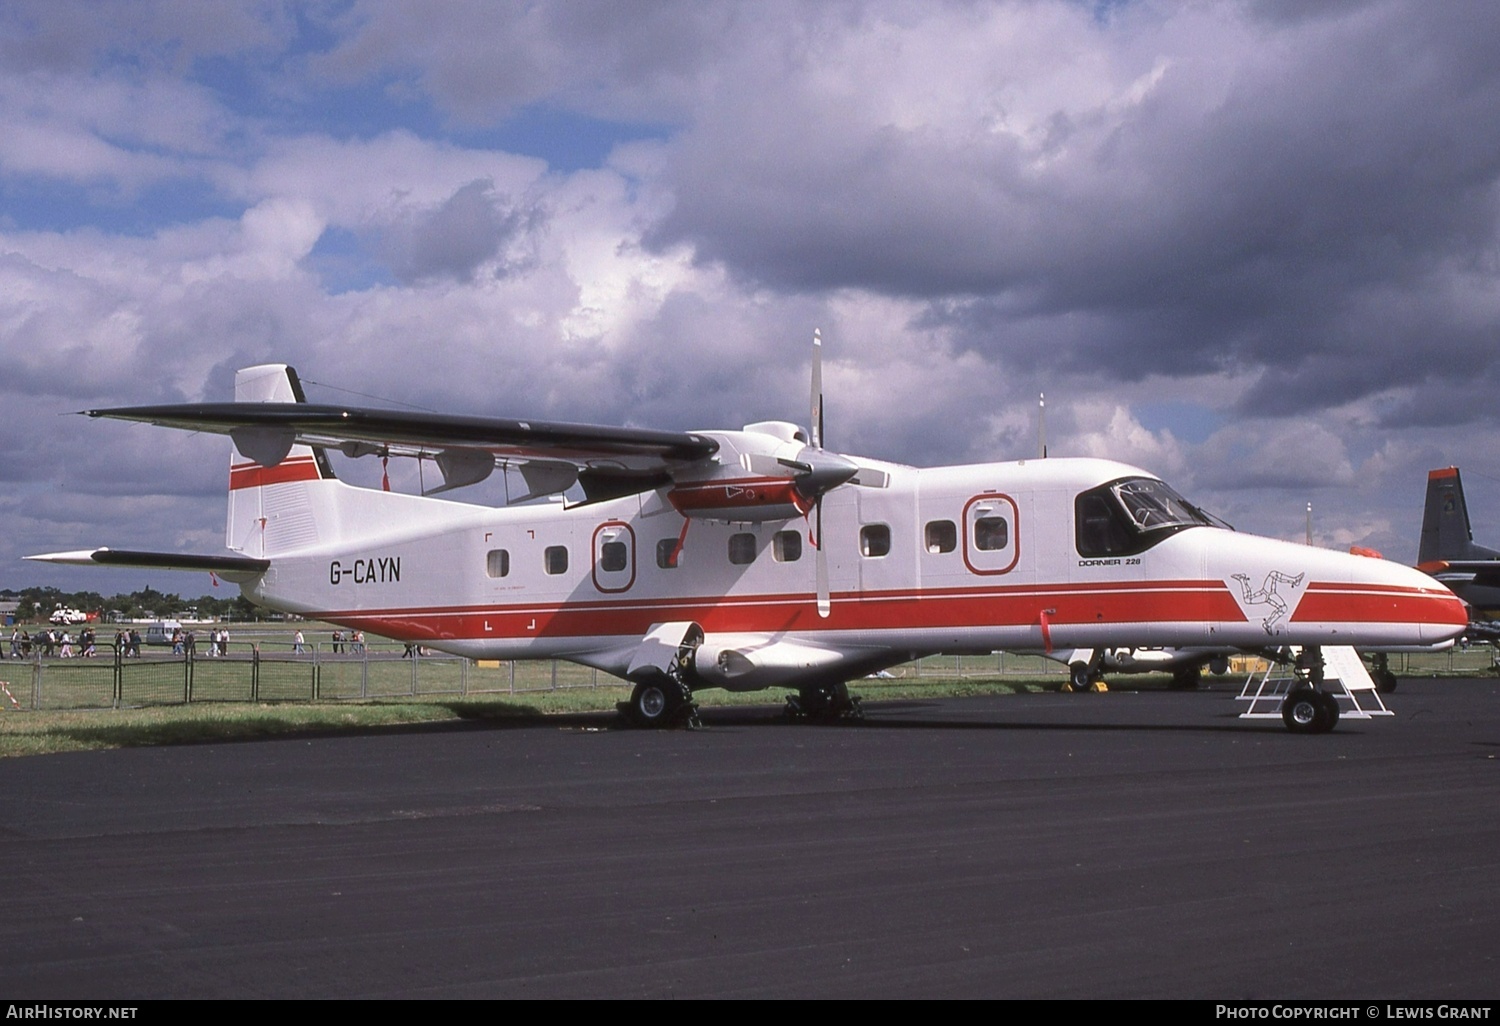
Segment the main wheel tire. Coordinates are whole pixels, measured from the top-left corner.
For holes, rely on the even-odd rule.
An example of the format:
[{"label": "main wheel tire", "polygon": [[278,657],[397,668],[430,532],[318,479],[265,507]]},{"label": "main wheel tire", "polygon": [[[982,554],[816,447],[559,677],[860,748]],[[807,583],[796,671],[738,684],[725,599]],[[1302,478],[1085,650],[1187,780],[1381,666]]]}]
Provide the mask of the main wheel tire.
[{"label": "main wheel tire", "polygon": [[1338,722],[1341,711],[1336,697],[1331,693],[1320,691],[1315,693],[1321,708],[1322,714],[1317,732],[1322,733],[1332,731]]},{"label": "main wheel tire", "polygon": [[1172,681],[1172,688],[1178,690],[1195,690],[1199,688],[1201,680],[1201,666],[1196,666],[1179,668],[1173,672]]},{"label": "main wheel tire", "polygon": [[1070,664],[1069,669],[1069,684],[1074,692],[1081,692],[1088,691],[1093,683],[1091,670],[1088,664],[1082,661],[1077,661]]},{"label": "main wheel tire", "polygon": [[1374,677],[1378,692],[1384,694],[1396,691],[1399,680],[1391,670],[1376,670]]},{"label": "main wheel tire", "polygon": [[638,726],[648,728],[660,728],[670,723],[681,703],[678,684],[666,677],[659,680],[649,680],[638,683],[632,691],[630,702],[631,719]]},{"label": "main wheel tire", "polygon": [[1316,691],[1306,686],[1292,691],[1284,698],[1281,711],[1285,726],[1293,733],[1315,733],[1326,717],[1322,704]]}]

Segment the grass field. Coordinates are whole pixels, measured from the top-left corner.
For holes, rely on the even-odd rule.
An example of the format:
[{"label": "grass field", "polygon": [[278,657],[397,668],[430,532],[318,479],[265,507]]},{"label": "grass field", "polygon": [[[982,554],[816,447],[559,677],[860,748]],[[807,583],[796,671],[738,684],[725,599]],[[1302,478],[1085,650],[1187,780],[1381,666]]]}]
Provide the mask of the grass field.
[{"label": "grass field", "polygon": [[[113,709],[67,709],[0,713],[0,757],[43,754],[106,748],[227,740],[299,733],[357,732],[404,724],[467,720],[535,719],[567,712],[612,711],[630,696],[630,685],[610,680],[602,684],[509,694],[502,693],[442,699],[416,698],[307,702],[206,702]],[[851,692],[872,699],[926,698],[1057,690],[1063,679],[1058,675],[1048,679],[960,679],[932,677],[859,682]],[[696,695],[701,705],[778,705],[788,691],[775,688],[748,694],[734,694],[715,689]]]}]

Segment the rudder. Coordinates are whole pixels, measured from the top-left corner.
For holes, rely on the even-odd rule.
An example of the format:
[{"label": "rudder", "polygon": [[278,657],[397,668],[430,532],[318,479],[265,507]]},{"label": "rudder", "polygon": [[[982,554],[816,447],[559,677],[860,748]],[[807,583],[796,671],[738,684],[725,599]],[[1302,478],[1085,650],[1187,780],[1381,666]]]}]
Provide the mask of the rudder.
[{"label": "rudder", "polygon": [[[326,455],[321,449],[293,443],[289,433],[272,428],[242,428],[232,431],[226,547],[253,557],[266,557],[320,542],[315,494],[321,484],[335,480]],[[281,364],[268,364],[238,370],[235,383],[235,402],[301,403],[307,402],[294,368]]]}]

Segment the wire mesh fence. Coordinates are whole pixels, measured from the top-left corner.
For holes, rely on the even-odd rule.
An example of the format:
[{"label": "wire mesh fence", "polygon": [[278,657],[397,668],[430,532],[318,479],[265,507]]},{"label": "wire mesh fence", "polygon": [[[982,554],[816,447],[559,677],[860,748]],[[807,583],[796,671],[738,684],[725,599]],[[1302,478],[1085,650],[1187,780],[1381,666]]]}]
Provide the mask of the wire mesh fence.
[{"label": "wire mesh fence", "polygon": [[[412,645],[376,641],[365,645],[275,641],[240,642],[195,652],[174,652],[166,648],[142,649],[139,655],[100,645],[95,656],[67,658],[34,654],[29,658],[0,660],[0,709],[60,710],[221,702],[288,702],[347,701],[454,696],[514,695],[576,688],[629,687],[626,681],[602,671],[559,660],[519,661],[471,660]],[[998,652],[993,654],[930,656],[900,665],[859,682],[866,689],[921,680],[1066,677],[1067,667],[1040,654]],[[1474,675],[1496,672],[1496,650],[1486,644],[1435,652],[1390,654],[1389,667],[1397,676]],[[1230,673],[1246,672],[1236,664]]]}]

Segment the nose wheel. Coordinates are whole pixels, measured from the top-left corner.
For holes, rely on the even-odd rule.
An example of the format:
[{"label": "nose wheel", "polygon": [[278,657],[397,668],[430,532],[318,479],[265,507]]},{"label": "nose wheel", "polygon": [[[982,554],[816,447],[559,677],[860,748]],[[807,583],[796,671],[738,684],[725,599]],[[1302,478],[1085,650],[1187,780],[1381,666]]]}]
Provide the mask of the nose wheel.
[{"label": "nose wheel", "polygon": [[1336,698],[1330,693],[1303,685],[1288,693],[1282,704],[1282,718],[1287,728],[1294,733],[1313,734],[1330,732],[1336,725],[1340,715],[1340,709]]}]

